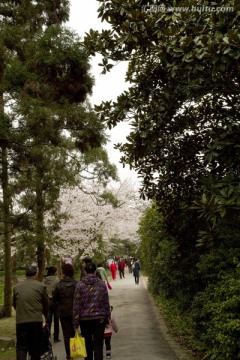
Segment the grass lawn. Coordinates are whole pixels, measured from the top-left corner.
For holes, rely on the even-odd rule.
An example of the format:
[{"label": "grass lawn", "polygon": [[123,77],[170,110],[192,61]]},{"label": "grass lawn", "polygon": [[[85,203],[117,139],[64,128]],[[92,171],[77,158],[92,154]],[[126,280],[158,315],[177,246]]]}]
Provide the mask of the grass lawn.
[{"label": "grass lawn", "polygon": [[0,356],[1,360],[16,360],[16,352],[15,348],[10,348],[8,349],[0,349]]},{"label": "grass lawn", "polygon": [[[0,336],[3,337],[9,337],[14,339],[15,341],[16,333],[16,324],[15,315],[15,311],[13,308],[12,317],[10,318],[6,318],[0,319]],[[16,360],[16,351],[15,347],[8,348],[4,348],[1,345],[0,350],[0,359],[3,360]],[[0,304],[3,304],[3,284],[4,283],[0,282]]]},{"label": "grass lawn", "polygon": [[[15,312],[13,309],[13,316],[10,318],[6,318],[0,319],[0,336],[13,338],[15,341],[16,327],[15,316]],[[5,348],[1,347],[0,350],[0,359],[3,360],[16,360],[16,351],[15,347],[9,348]]]}]

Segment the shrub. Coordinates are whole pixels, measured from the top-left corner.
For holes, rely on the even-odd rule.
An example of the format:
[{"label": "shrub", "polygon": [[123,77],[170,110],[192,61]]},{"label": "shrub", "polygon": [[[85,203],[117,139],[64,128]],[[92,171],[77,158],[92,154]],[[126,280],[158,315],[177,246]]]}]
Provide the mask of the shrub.
[{"label": "shrub", "polygon": [[[226,267],[226,263],[230,261],[225,251],[225,258],[227,261],[222,261],[222,267],[219,263],[218,269],[220,273],[213,278],[213,274],[210,275],[211,280],[204,291],[200,292],[196,297],[192,305],[191,315],[194,323],[195,337],[199,337],[201,350],[206,351],[206,357],[213,360],[240,359],[240,265],[236,259],[232,259],[232,266]],[[214,261],[212,261],[213,268],[215,268]],[[217,259],[219,254],[215,255]],[[225,266],[225,272],[222,270]],[[235,267],[233,266],[235,262]]]}]

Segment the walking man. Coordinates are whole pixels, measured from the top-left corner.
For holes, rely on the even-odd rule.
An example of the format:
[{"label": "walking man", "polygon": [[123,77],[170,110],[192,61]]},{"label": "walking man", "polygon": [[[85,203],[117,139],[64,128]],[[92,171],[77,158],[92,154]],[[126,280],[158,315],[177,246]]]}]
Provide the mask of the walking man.
[{"label": "walking man", "polygon": [[133,269],[133,273],[135,281],[135,284],[139,285],[139,281],[141,266],[139,262],[139,260],[137,260],[134,262]]},{"label": "walking man", "polygon": [[125,262],[121,259],[123,258],[119,258],[118,264],[118,268],[120,279],[125,278],[124,269],[125,271]]},{"label": "walking man", "polygon": [[26,360],[28,351],[32,360],[40,360],[41,352],[41,343],[43,316],[47,317],[49,306],[49,301],[45,285],[37,280],[38,276],[38,268],[35,266],[31,266],[26,269],[26,279],[16,285],[13,289],[13,305],[16,311],[16,336],[17,340],[16,349],[17,360]]}]

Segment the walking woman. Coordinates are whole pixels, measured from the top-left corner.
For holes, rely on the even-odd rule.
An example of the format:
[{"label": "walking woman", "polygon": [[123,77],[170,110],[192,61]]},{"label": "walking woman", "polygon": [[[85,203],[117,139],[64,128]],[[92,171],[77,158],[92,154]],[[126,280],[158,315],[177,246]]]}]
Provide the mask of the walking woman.
[{"label": "walking woman", "polygon": [[114,260],[113,260],[111,264],[110,265],[110,269],[113,281],[114,280],[116,280],[117,268],[117,266]]},{"label": "walking woman", "polygon": [[66,359],[71,360],[70,353],[70,338],[75,337],[75,332],[73,328],[72,320],[73,304],[73,300],[75,289],[77,282],[73,277],[74,275],[74,269],[72,265],[64,263],[62,266],[62,271],[63,277],[57,284],[55,289],[53,293],[53,305],[58,306],[59,312],[60,320],[62,328],[66,353]]}]

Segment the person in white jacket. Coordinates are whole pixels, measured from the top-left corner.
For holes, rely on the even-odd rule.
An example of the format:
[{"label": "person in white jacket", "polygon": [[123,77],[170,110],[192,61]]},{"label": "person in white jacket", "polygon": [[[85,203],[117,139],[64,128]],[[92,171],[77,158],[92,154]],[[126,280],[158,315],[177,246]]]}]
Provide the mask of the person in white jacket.
[{"label": "person in white jacket", "polygon": [[116,324],[116,320],[112,312],[114,307],[110,306],[111,313],[109,321],[105,328],[104,335],[105,344],[106,348],[106,357],[107,359],[111,359],[111,340],[113,330],[116,334],[118,330],[117,322]]}]

